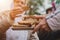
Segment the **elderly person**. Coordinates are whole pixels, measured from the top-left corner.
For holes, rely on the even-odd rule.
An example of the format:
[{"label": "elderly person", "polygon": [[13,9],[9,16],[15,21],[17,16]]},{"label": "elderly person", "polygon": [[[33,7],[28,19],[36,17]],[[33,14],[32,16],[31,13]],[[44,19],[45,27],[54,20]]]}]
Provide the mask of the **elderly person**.
[{"label": "elderly person", "polygon": [[[24,6],[22,9],[24,10],[22,10],[18,8],[15,9],[15,8],[11,10],[7,11],[4,11],[0,13],[0,40],[6,40],[6,34],[5,36],[7,29],[8,31],[9,27],[11,27],[11,26],[14,22],[15,17],[18,17],[15,15],[23,13],[24,11],[29,10],[24,8],[27,8],[27,6]],[[22,5],[23,5],[23,4],[22,3]]]},{"label": "elderly person", "polygon": [[[41,17],[43,18],[39,24],[34,28],[33,33],[37,32],[39,30],[44,33],[40,35],[40,31],[38,34],[40,40],[58,40],[56,39],[60,38],[60,11],[56,11],[54,14],[48,15],[45,17]],[[44,34],[45,34],[45,35],[44,36]],[[43,36],[45,37],[42,37]]]},{"label": "elderly person", "polygon": [[[8,31],[9,27],[11,27],[14,22],[14,20],[17,16],[16,15],[23,13],[23,12],[28,10],[29,9],[27,5],[25,4],[26,3],[21,0],[14,0],[14,8],[10,10],[6,11],[6,10],[2,12],[0,12],[0,40],[6,40],[6,34],[5,36],[7,29]],[[6,6],[10,7],[11,5],[11,1],[9,0],[10,4]],[[3,2],[4,3],[2,0],[1,4]],[[7,1],[6,0],[6,2],[7,2]],[[13,5],[12,4],[12,6],[13,6]]]}]

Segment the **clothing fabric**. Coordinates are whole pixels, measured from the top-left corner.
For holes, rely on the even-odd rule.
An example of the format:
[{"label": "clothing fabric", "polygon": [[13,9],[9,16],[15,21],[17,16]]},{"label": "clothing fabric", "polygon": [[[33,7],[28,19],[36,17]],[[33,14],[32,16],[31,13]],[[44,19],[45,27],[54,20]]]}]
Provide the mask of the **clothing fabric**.
[{"label": "clothing fabric", "polygon": [[0,33],[0,40],[6,40],[6,34],[4,33]]},{"label": "clothing fabric", "polygon": [[52,31],[48,32],[44,31],[39,31],[38,34],[39,40],[60,40],[60,30],[56,31]]},{"label": "clothing fabric", "polygon": [[53,14],[49,15],[46,17],[47,21],[47,22],[49,26],[53,31],[60,30],[60,11],[57,11]]}]

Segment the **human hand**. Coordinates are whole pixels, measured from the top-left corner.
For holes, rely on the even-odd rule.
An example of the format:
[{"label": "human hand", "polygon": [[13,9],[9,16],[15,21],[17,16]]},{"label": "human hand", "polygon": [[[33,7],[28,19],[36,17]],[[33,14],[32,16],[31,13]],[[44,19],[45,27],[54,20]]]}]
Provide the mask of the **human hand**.
[{"label": "human hand", "polygon": [[48,31],[46,32],[51,31],[49,27],[45,18],[43,19],[42,19],[40,23],[35,27],[32,33],[34,33],[38,31],[40,29],[41,30]]}]

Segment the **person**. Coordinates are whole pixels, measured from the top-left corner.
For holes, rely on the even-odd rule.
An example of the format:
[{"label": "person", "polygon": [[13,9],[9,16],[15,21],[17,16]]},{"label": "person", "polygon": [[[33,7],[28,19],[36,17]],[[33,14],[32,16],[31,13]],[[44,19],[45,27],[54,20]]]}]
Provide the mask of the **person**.
[{"label": "person", "polygon": [[[16,12],[20,9],[17,10],[13,9],[15,10],[11,10],[4,12],[2,12],[0,16],[0,39],[2,40],[6,40],[6,35],[5,34],[7,30],[11,27],[14,22],[14,18],[15,19],[17,14],[20,14],[18,13],[16,14],[12,12],[16,11]],[[21,11],[18,12],[23,13]],[[13,15],[12,16],[12,14],[13,14]],[[15,14],[15,15],[14,16],[14,14]]]},{"label": "person", "polygon": [[[22,5],[23,1],[21,1],[20,4],[18,2],[17,6],[20,5],[19,7],[22,7],[20,8],[17,7],[10,10],[6,10],[2,12],[0,12],[0,40],[6,40],[6,31],[11,27],[14,22],[14,20],[17,16],[16,15],[23,13],[23,12],[28,10],[29,7],[27,5],[23,4]],[[21,6],[24,5],[26,6]],[[10,4],[9,3],[9,5],[10,5]]]},{"label": "person", "polygon": [[46,9],[46,14],[51,14],[53,11],[51,6],[50,8]]},{"label": "person", "polygon": [[[39,35],[39,40],[51,40],[56,40],[60,38],[60,11],[58,10],[59,11],[55,11],[53,15],[53,13],[50,15],[48,15],[45,17],[42,16],[41,18],[43,18],[40,22],[34,29],[32,33],[34,33],[40,30],[42,30],[40,31],[45,33],[43,35],[40,35],[39,33],[38,37]],[[43,37],[42,38],[43,39],[40,39],[41,37],[42,36],[45,36]],[[44,35],[45,34],[47,35]]]},{"label": "person", "polygon": [[[47,39],[46,35],[50,32],[47,32],[43,30],[43,31],[39,29],[39,32],[38,30],[37,34],[40,40],[45,40],[46,37]],[[53,13],[52,8],[53,7],[49,6],[48,7],[46,10],[46,14],[42,15],[45,17],[48,15],[51,15]],[[40,14],[40,16],[41,16],[41,15]]]}]

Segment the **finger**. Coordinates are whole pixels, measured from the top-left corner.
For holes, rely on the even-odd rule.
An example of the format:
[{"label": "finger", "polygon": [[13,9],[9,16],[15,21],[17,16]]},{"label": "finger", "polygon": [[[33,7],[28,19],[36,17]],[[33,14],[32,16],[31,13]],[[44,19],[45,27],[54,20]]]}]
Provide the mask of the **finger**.
[{"label": "finger", "polygon": [[48,26],[44,25],[44,27],[43,25],[41,29],[45,30],[45,31],[49,32],[50,30]]},{"label": "finger", "polygon": [[39,26],[36,26],[33,31],[33,33],[37,32],[40,28]]}]

